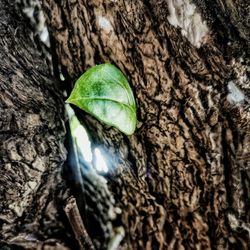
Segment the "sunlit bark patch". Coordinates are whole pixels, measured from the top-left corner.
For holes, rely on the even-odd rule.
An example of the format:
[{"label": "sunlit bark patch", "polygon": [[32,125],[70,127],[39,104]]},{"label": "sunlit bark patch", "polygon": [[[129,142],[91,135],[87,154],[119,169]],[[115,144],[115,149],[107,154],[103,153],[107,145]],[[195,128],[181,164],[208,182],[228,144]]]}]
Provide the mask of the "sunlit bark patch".
[{"label": "sunlit bark patch", "polygon": [[207,25],[205,21],[202,21],[201,16],[196,7],[196,6],[188,1],[178,0],[169,0],[168,2],[168,6],[169,14],[167,18],[170,24],[171,24],[176,27],[180,27],[182,35],[184,35],[194,46],[199,47],[200,47],[204,38],[208,32],[209,31]]},{"label": "sunlit bark patch", "polygon": [[241,90],[237,87],[233,81],[230,81],[228,84],[227,89],[228,87],[229,94],[227,96],[227,100],[231,103],[239,103],[243,101],[244,101],[245,97]]}]

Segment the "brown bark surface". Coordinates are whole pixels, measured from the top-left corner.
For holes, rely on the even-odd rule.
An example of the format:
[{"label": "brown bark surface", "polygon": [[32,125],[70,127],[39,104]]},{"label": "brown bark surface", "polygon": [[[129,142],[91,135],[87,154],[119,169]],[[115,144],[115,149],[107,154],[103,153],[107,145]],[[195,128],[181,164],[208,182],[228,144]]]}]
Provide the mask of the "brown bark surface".
[{"label": "brown bark surface", "polygon": [[[169,1],[105,1],[99,0],[59,1],[43,0],[43,6],[47,16],[47,21],[53,40],[57,61],[70,86],[88,67],[105,62],[110,62],[118,66],[128,78],[135,94],[138,110],[138,124],[135,134],[128,137],[123,135],[116,130],[100,123],[83,112],[79,115],[91,134],[95,144],[104,147],[111,159],[109,168],[113,169],[109,179],[109,185],[118,205],[122,210],[122,220],[126,233],[123,245],[126,249],[247,249],[249,238],[249,155],[249,82],[240,78],[247,73],[246,65],[248,57],[249,24],[240,16],[249,14],[243,1],[222,3],[218,1],[202,1],[195,1],[203,18],[207,20],[209,31],[203,39],[199,48],[195,47],[182,34],[180,28],[176,28],[167,21]],[[228,84],[231,79],[245,93],[245,101],[233,104],[228,101]]]},{"label": "brown bark surface", "polygon": [[[72,186],[88,232],[97,249],[107,249],[107,243],[116,233],[122,235],[121,224],[126,231],[120,249],[248,249],[250,228],[249,223],[250,111],[249,64],[249,7],[245,1],[216,1],[197,0],[193,1],[202,17],[207,23],[209,30],[197,46],[193,45],[180,28],[172,26],[168,19],[171,1],[69,0],[58,1],[42,0],[50,34],[56,72],[62,72],[66,79],[67,88],[72,88],[74,82],[88,67],[105,62],[111,62],[120,68],[128,78],[136,99],[138,110],[138,125],[134,136],[125,136],[115,129],[102,124],[82,111],[75,110],[90,133],[94,146],[99,146],[107,156],[110,172],[106,177],[108,186],[102,177],[86,168],[81,169],[82,183],[69,182]],[[77,240],[85,245],[90,239],[84,240],[79,233],[84,228],[77,216],[72,219],[76,228],[80,226],[75,239],[63,209],[70,192],[60,173],[67,154],[64,147],[65,131],[65,120],[62,89],[50,73],[49,66],[36,46],[25,21],[14,7],[14,1],[0,0],[0,7],[0,225],[0,249],[77,249]],[[231,101],[230,82],[238,87],[244,95],[244,101]],[[121,222],[118,215],[121,207]]]},{"label": "brown bark surface", "polygon": [[60,87],[53,79],[47,64],[36,47],[31,32],[20,15],[15,9],[14,1],[1,0],[0,5],[0,122],[0,249],[66,249],[71,236],[66,217],[63,211],[64,202],[68,195],[66,185],[61,176],[62,165],[66,157],[66,151],[64,147],[65,128],[64,123],[64,107]]}]

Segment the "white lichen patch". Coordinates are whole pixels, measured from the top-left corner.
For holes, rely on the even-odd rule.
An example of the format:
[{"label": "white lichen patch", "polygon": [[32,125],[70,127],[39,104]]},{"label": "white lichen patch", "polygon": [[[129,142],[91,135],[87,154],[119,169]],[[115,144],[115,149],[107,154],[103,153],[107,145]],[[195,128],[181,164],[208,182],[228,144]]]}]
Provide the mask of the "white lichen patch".
[{"label": "white lichen patch", "polygon": [[245,96],[239,88],[235,85],[233,81],[230,81],[227,86],[229,94],[227,96],[227,100],[231,103],[233,104],[242,102],[243,100],[244,102]]},{"label": "white lichen patch", "polygon": [[41,31],[40,36],[40,38],[42,42],[47,43],[47,42],[49,39],[49,33],[47,27],[43,27],[45,28]]},{"label": "white lichen patch", "polygon": [[209,31],[206,22],[202,20],[201,16],[196,7],[196,6],[188,1],[180,0],[169,0],[168,3],[169,16],[167,18],[170,24],[171,24],[175,27],[180,27],[181,29],[181,33],[195,46],[199,48],[204,38],[208,32]]},{"label": "white lichen patch", "polygon": [[113,31],[113,28],[110,22],[106,17],[102,16],[101,15],[98,19],[98,25],[107,32]]},{"label": "white lichen patch", "polygon": [[17,3],[21,4],[23,13],[28,19],[35,33],[39,34],[40,39],[46,46],[50,47],[50,43],[48,29],[47,29],[45,16],[42,10],[41,3],[37,0],[16,0],[16,4]]}]

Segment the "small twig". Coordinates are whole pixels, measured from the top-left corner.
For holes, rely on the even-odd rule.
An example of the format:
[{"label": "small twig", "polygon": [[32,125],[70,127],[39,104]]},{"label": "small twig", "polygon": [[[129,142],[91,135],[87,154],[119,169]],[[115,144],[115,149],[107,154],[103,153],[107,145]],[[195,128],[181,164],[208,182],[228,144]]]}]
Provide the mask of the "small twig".
[{"label": "small twig", "polygon": [[68,199],[66,206],[64,209],[65,212],[67,216],[73,230],[76,238],[79,244],[81,250],[89,249],[90,250],[95,250],[95,248],[87,232],[81,217],[75,198],[72,197]]}]

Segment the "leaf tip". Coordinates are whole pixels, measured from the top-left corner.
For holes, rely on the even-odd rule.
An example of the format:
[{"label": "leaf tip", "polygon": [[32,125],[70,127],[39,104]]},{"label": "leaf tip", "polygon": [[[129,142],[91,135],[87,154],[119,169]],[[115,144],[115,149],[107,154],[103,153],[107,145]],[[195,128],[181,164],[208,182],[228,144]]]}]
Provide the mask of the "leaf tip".
[{"label": "leaf tip", "polygon": [[71,94],[65,101],[65,103],[72,104],[74,104],[73,99],[72,101]]}]

